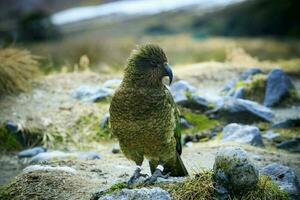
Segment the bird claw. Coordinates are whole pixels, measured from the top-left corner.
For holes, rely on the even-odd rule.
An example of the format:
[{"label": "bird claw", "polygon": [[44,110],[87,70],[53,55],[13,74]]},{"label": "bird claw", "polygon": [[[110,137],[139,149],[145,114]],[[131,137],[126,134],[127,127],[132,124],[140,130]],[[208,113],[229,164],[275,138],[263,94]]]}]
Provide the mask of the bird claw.
[{"label": "bird claw", "polygon": [[146,179],[144,183],[146,184],[150,184],[149,185],[154,183],[156,182],[158,177],[166,179],[168,179],[170,175],[170,173],[168,173],[164,175],[163,175],[161,170],[160,169],[156,169],[152,176]]},{"label": "bird claw", "polygon": [[130,186],[133,185],[140,177],[144,177],[144,178],[148,177],[148,174],[145,174],[141,173],[141,169],[136,169],[134,173],[131,177],[127,183],[129,187]]}]

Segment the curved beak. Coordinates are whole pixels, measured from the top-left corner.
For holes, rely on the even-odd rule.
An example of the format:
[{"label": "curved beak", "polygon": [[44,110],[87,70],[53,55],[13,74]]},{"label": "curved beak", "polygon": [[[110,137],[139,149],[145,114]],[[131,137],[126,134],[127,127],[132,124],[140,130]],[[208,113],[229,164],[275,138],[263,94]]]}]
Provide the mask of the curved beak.
[{"label": "curved beak", "polygon": [[173,73],[171,69],[171,66],[167,63],[165,63],[164,66],[165,76],[168,76],[169,78],[169,86],[172,82],[173,78]]}]

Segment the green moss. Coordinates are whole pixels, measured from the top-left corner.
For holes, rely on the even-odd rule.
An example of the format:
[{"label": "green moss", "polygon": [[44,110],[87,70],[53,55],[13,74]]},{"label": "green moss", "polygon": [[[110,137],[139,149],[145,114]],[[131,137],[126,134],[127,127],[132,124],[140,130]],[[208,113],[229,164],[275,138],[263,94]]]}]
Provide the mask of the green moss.
[{"label": "green moss", "polygon": [[300,136],[300,128],[293,128],[289,129],[276,129],[276,133],[279,133],[280,135],[280,137],[279,137],[275,139],[274,138],[274,142],[279,142],[289,140]]},{"label": "green moss", "polygon": [[253,76],[251,82],[247,83],[245,83],[244,89],[244,98],[247,99],[258,102],[263,103],[265,95],[265,91],[266,79],[267,79],[266,75],[263,75],[260,74]]},{"label": "green moss", "polygon": [[[214,188],[213,183],[213,171],[203,171],[192,178],[188,178],[184,183],[174,184],[163,186],[163,189],[167,190],[170,194],[173,200],[196,200],[194,199],[201,200],[212,200],[217,198]],[[288,194],[280,190],[278,186],[269,178],[265,176],[260,176],[257,186],[254,190],[244,193],[236,195],[237,194],[231,194],[229,199],[240,200],[275,200],[273,199],[282,200],[289,200]]]},{"label": "green moss", "polygon": [[16,137],[7,130],[4,124],[2,125],[0,125],[0,148],[1,152],[3,150],[11,151],[12,150],[17,150],[21,149],[21,144],[17,141]]},{"label": "green moss", "polygon": [[192,125],[194,126],[192,127],[194,128],[185,130],[187,132],[191,133],[195,133],[211,129],[219,125],[219,122],[216,120],[209,119],[206,115],[201,114],[197,114],[186,111],[183,111],[183,114],[186,120]]}]

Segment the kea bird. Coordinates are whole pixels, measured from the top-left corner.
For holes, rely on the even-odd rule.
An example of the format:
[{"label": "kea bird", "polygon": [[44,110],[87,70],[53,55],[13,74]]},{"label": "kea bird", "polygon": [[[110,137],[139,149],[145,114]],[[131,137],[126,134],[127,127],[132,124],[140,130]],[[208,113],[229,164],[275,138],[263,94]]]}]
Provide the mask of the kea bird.
[{"label": "kea bird", "polygon": [[141,176],[145,177],[146,175],[141,173],[141,168],[144,158],[148,158],[152,176],[146,179],[146,183],[154,183],[158,177],[167,178],[169,175],[179,177],[189,175],[180,157],[182,151],[181,136],[179,124],[179,111],[168,88],[163,83],[163,77],[169,76],[169,84],[171,84],[173,78],[173,74],[164,52],[159,46],[150,44],[141,46],[137,49],[132,51],[125,69],[122,83],[116,91],[112,99],[110,107],[110,124],[113,134],[118,138],[121,150],[128,159],[136,162],[136,169],[127,184],[133,184]]}]

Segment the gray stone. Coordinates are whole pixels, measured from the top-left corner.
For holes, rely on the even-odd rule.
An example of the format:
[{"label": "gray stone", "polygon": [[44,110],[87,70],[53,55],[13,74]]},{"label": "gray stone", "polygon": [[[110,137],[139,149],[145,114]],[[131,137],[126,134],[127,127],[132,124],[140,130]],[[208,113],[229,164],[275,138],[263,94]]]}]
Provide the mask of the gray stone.
[{"label": "gray stone", "polygon": [[171,200],[169,193],[162,189],[157,187],[153,187],[155,188],[150,188],[130,189],[123,189],[117,192],[112,193],[99,198],[98,200]]},{"label": "gray stone", "polygon": [[274,115],[270,109],[252,101],[241,99],[237,99],[230,97],[224,97],[219,100],[215,103],[219,106],[213,110],[207,112],[207,114],[215,114],[217,118],[218,117],[222,118],[226,121],[230,123],[230,122],[243,123],[249,123],[263,121],[269,122],[273,119]]},{"label": "gray stone", "polygon": [[55,166],[55,167],[47,165],[31,165],[29,166],[24,169],[23,168],[23,173],[29,173],[35,171],[55,171],[66,172],[72,174],[76,174],[76,170],[73,168],[66,166]]},{"label": "gray stone", "polygon": [[272,163],[260,169],[260,174],[263,175],[269,176],[282,190],[287,192],[290,195],[291,199],[295,200],[300,198],[300,194],[299,185],[296,174],[295,173],[292,169],[286,166],[276,163]]},{"label": "gray stone", "polygon": [[232,142],[236,142],[245,144],[249,144],[255,146],[260,146],[260,147],[264,146],[260,132],[258,128],[254,126],[244,125],[236,124],[235,122],[224,127],[222,134],[222,138],[221,141],[223,142],[227,142],[231,141]]},{"label": "gray stone", "polygon": [[73,91],[71,95],[72,95],[73,98],[78,99],[85,102],[96,102],[104,99],[109,97],[113,95],[114,90],[109,88],[102,88],[97,86],[93,86],[83,85]]},{"label": "gray stone", "polygon": [[103,128],[107,128],[108,127],[110,115],[108,113],[104,115],[100,121],[100,127]]},{"label": "gray stone", "polygon": [[274,141],[272,140],[276,139],[280,137],[280,134],[276,133],[275,133],[272,131],[267,131],[266,133],[261,136],[269,141]]},{"label": "gray stone", "polygon": [[240,76],[240,80],[247,80],[251,79],[254,75],[258,74],[262,74],[263,73],[261,69],[257,68],[251,68],[249,69],[248,69],[241,74]]},{"label": "gray stone", "polygon": [[233,97],[233,98],[237,98],[242,99],[243,98],[245,89],[243,87],[238,89],[234,92]]},{"label": "gray stone", "polygon": [[181,100],[177,102],[177,104],[190,109],[195,110],[201,111],[205,111],[209,110],[209,102],[204,98],[194,94],[192,94],[191,98],[187,98],[187,96],[185,99],[181,99]]},{"label": "gray stone", "polygon": [[121,149],[120,151],[120,147],[119,144],[114,144],[113,146],[112,153],[115,154],[120,153]]},{"label": "gray stone", "polygon": [[295,138],[291,139],[292,140],[283,141],[275,146],[278,148],[283,149],[284,149],[290,152],[296,153],[300,153],[300,137]]},{"label": "gray stone", "polygon": [[215,186],[220,196],[224,196],[228,195],[228,190],[231,193],[239,192],[243,191],[246,192],[255,188],[258,181],[258,177],[259,173],[255,166],[251,162],[246,152],[242,149],[238,147],[227,147],[219,150],[216,155],[215,162],[213,167],[214,171],[214,178]]},{"label": "gray stone", "polygon": [[192,94],[196,92],[196,88],[195,87],[191,85],[187,82],[183,80],[181,80],[174,83],[170,86],[170,91],[173,97],[175,102],[178,103],[182,103],[188,100],[187,95],[188,94]]},{"label": "gray stone", "polygon": [[274,69],[268,74],[266,86],[266,92],[265,94],[264,105],[270,107],[278,105],[282,100],[288,96],[289,96],[290,92],[294,87],[289,77],[280,69]]},{"label": "gray stone", "polygon": [[235,88],[237,81],[235,80],[233,80],[229,82],[223,87],[222,92],[225,93],[226,93]]},{"label": "gray stone", "polygon": [[193,127],[185,118],[181,117],[180,118],[180,127],[183,129],[189,129]]},{"label": "gray stone", "polygon": [[31,158],[30,163],[37,163],[52,160],[52,159],[61,160],[71,158],[76,158],[77,155],[73,153],[68,153],[60,151],[54,151],[50,152],[46,152],[40,153],[35,156]]},{"label": "gray stone", "polygon": [[114,90],[118,88],[120,85],[122,81],[121,79],[113,79],[109,80],[108,79],[105,83],[104,81],[103,87],[106,88],[114,89]]},{"label": "gray stone", "polygon": [[30,149],[24,150],[18,153],[18,156],[19,158],[32,157],[40,153],[46,152],[47,150],[46,148],[42,147],[35,147]]},{"label": "gray stone", "polygon": [[77,159],[82,160],[96,160],[101,159],[100,155],[95,152],[83,152],[85,153],[80,153],[77,158]]},{"label": "gray stone", "polygon": [[272,128],[291,128],[300,127],[300,118],[296,118],[292,119],[287,119],[276,124],[272,125]]}]

